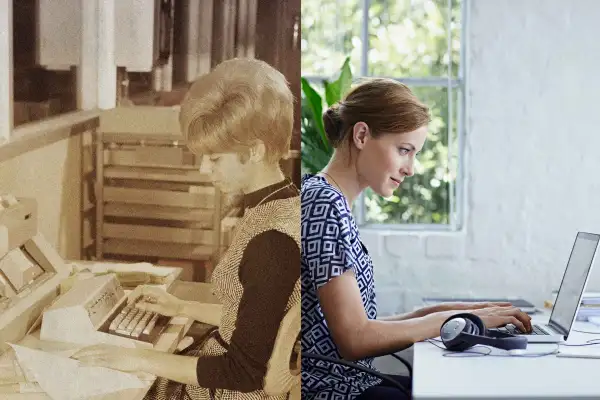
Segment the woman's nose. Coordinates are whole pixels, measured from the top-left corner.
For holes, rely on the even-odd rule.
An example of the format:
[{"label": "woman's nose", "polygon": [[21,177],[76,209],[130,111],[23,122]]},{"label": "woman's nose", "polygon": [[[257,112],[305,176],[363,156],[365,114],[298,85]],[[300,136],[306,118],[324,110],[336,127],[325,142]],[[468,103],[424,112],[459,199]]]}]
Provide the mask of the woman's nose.
[{"label": "woman's nose", "polygon": [[208,174],[208,175],[212,174],[212,161],[210,160],[208,156],[203,156],[201,162],[200,168],[200,172],[204,174]]},{"label": "woman's nose", "polygon": [[400,170],[400,172],[402,175],[410,177],[414,175],[414,163],[415,162],[411,161],[402,166]]}]

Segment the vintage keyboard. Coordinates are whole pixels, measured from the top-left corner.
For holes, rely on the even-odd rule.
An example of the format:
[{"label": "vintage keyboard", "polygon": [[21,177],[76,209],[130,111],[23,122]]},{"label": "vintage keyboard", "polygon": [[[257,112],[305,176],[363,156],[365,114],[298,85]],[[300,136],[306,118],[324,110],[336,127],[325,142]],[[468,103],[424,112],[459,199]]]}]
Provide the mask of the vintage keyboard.
[{"label": "vintage keyboard", "polygon": [[118,314],[113,318],[108,327],[108,333],[133,339],[145,342],[155,343],[157,338],[167,326],[171,318],[153,312],[141,310],[135,307],[134,303],[124,306]]}]

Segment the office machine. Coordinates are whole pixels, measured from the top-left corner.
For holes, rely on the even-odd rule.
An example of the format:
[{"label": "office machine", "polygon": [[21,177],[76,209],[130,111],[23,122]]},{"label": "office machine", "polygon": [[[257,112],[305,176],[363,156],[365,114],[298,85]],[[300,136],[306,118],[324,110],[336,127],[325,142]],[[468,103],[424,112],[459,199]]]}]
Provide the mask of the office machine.
[{"label": "office machine", "polygon": [[[29,334],[36,333],[41,340],[63,341],[70,343],[93,343],[99,341],[99,335],[111,335],[109,342],[131,344],[140,347],[153,348],[160,351],[173,352],[193,322],[187,318],[172,318],[138,310],[133,304],[128,304],[128,293],[119,282],[119,273],[84,273],[63,259],[38,230],[37,205],[35,199],[17,198],[11,195],[1,195],[0,200],[0,355],[9,348],[8,343],[18,343]],[[144,273],[152,273],[152,269],[160,270],[162,286],[168,289],[181,273],[181,268],[151,267],[144,269]],[[123,271],[135,270],[135,265],[111,264],[110,270]]]},{"label": "office machine", "polygon": [[[44,313],[40,333],[40,339],[51,341],[68,341],[74,343],[90,344],[109,341],[115,344],[125,344],[124,339],[137,347],[153,348],[160,351],[172,352],[189,329],[193,321],[187,318],[168,317],[152,312],[136,308],[134,299],[129,300],[115,273],[83,279],[76,281],[70,290],[56,300]],[[106,335],[113,336],[107,339]],[[77,333],[74,337],[73,332]]]},{"label": "office machine", "polygon": [[0,355],[8,348],[7,342],[15,342],[25,336],[32,323],[36,320],[43,308],[58,297],[60,282],[69,276],[71,270],[60,256],[38,231],[37,220],[37,203],[31,199],[18,199],[11,195],[2,195],[0,199]]}]

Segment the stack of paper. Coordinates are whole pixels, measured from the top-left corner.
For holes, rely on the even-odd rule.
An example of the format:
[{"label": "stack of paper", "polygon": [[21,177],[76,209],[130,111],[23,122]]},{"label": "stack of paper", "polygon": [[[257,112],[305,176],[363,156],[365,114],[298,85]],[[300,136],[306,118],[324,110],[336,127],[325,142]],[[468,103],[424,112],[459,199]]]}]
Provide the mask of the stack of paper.
[{"label": "stack of paper", "polygon": [[107,394],[129,389],[141,389],[147,387],[148,383],[143,381],[135,375],[100,367],[89,367],[81,366],[79,361],[68,357],[75,351],[52,353],[17,345],[11,344],[13,348],[20,367],[30,385],[35,382],[52,400],[75,400],[84,399],[94,396]]}]

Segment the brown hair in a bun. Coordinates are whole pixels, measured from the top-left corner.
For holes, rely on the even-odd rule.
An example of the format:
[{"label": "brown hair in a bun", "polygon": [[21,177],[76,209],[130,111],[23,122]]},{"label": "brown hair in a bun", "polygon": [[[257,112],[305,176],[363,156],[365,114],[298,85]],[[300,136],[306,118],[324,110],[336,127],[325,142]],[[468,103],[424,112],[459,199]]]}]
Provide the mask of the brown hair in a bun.
[{"label": "brown hair in a bun", "polygon": [[326,134],[329,141],[333,147],[337,147],[337,146],[343,138],[342,132],[343,122],[341,118],[339,104],[336,103],[329,108],[327,110],[323,115],[323,121]]},{"label": "brown hair in a bun", "polygon": [[348,133],[356,123],[363,122],[369,125],[371,136],[378,137],[384,134],[400,134],[413,131],[429,123],[430,119],[428,107],[421,103],[407,86],[395,80],[386,78],[366,78],[363,82],[351,90],[343,101],[330,107],[323,115],[323,120],[328,139],[333,147],[337,147],[349,137]]}]

